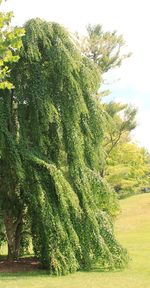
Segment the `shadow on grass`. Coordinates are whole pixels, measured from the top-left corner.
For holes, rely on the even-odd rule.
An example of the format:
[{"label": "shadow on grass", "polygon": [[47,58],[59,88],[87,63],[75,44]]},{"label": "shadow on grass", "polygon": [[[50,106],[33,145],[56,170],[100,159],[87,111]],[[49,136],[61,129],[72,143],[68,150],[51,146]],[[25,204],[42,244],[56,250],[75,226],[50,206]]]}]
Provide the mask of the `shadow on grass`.
[{"label": "shadow on grass", "polygon": [[0,280],[8,278],[10,279],[11,277],[11,279],[16,278],[21,278],[25,277],[23,278],[34,277],[46,277],[44,276],[51,277],[56,277],[54,276],[49,274],[49,272],[44,270],[40,270],[38,271],[29,271],[13,272],[1,272],[0,275]]},{"label": "shadow on grass", "polygon": [[[36,268],[32,267],[31,266],[32,261],[36,260],[39,261],[36,258],[29,255],[26,256],[17,260],[14,260],[14,263],[8,260],[6,255],[0,255],[0,280],[8,278],[11,279],[18,278],[39,277],[46,276],[50,276],[49,271],[47,270],[45,270],[39,267]],[[21,264],[21,266],[19,267],[18,265],[17,267],[15,266],[19,264]],[[25,267],[24,265],[23,261],[24,263],[25,261]],[[22,270],[20,270],[20,267],[21,267]],[[19,269],[18,271],[15,269]],[[8,270],[11,269],[10,271]],[[31,259],[31,263],[30,262]],[[23,263],[23,267],[22,265]],[[29,263],[29,267],[28,265]],[[39,266],[39,264],[37,265]],[[6,268],[6,272],[5,270]]]}]

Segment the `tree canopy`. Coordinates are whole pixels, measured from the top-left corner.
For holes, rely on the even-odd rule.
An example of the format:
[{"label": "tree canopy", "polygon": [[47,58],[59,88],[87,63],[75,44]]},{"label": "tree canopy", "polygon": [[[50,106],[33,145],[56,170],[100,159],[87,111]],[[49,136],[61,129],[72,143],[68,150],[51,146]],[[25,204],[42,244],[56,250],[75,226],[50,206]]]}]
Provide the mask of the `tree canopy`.
[{"label": "tree canopy", "polygon": [[2,90],[0,98],[0,208],[2,212],[7,234],[9,253],[9,257],[16,257],[19,252],[19,242],[23,236],[22,232],[28,220],[35,255],[40,258],[43,266],[53,273],[62,274],[74,271],[81,268],[89,268],[98,260],[100,268],[115,268],[124,266],[127,260],[127,253],[118,242],[115,237],[112,224],[113,218],[118,210],[118,203],[114,192],[99,174],[99,163],[97,156],[101,149],[101,143],[103,136],[103,114],[94,97],[99,87],[100,71],[95,63],[80,53],[73,43],[68,33],[56,23],[49,23],[36,18],[25,23],[25,33],[18,63],[13,64],[11,75],[11,81],[15,86],[15,90]]}]

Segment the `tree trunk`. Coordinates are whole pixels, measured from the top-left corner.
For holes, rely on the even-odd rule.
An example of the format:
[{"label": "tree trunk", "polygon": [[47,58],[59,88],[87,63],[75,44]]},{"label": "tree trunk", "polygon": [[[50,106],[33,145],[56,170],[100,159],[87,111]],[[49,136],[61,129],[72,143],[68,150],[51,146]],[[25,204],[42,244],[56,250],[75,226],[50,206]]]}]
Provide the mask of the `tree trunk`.
[{"label": "tree trunk", "polygon": [[20,249],[21,234],[22,230],[22,223],[23,225],[22,221],[17,225],[16,229],[15,238],[15,257],[18,258],[19,257]]},{"label": "tree trunk", "polygon": [[5,211],[4,220],[6,231],[7,240],[8,248],[8,259],[11,260],[17,259],[19,256],[19,252],[21,236],[22,224],[22,213],[14,222],[14,217],[12,211],[10,210],[6,212]]}]

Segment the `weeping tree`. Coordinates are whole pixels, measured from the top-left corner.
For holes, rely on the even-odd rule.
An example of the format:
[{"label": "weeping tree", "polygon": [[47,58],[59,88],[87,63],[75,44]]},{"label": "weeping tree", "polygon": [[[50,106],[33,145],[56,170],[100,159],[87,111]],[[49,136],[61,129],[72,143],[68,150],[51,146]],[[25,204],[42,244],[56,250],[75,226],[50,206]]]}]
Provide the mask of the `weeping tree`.
[{"label": "weeping tree", "polygon": [[81,55],[80,51],[74,45],[70,35],[59,24],[46,22],[38,19],[28,21],[25,25],[25,34],[18,64],[13,64],[11,75],[11,80],[16,89],[10,90],[1,90],[0,96],[0,206],[6,231],[8,246],[8,256],[12,259],[19,256],[20,243],[23,236],[22,232],[27,221],[29,222],[34,252],[41,262],[44,268],[49,269],[50,273],[63,274],[83,268],[89,269],[97,262],[101,268],[115,268],[124,266],[127,261],[127,253],[118,242],[115,237],[113,229],[113,218],[118,210],[118,204],[114,193],[105,181],[99,175],[99,157],[101,150],[101,143],[103,136],[103,114],[94,97],[99,87],[100,72],[96,64],[85,56]]}]

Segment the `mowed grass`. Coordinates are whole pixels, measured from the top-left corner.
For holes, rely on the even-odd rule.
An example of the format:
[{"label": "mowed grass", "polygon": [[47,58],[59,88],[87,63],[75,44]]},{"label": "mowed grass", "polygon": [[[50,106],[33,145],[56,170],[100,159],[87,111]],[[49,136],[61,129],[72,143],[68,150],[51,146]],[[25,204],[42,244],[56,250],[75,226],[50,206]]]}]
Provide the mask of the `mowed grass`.
[{"label": "mowed grass", "polygon": [[35,272],[31,273],[5,274],[0,274],[0,288],[26,288],[30,287],[35,288],[150,288],[150,194],[142,194],[140,195],[131,197],[120,201],[122,212],[116,223],[116,234],[123,245],[128,249],[131,259],[128,268],[122,271],[112,272],[79,272],[74,274],[61,277],[54,277],[44,274]]}]

